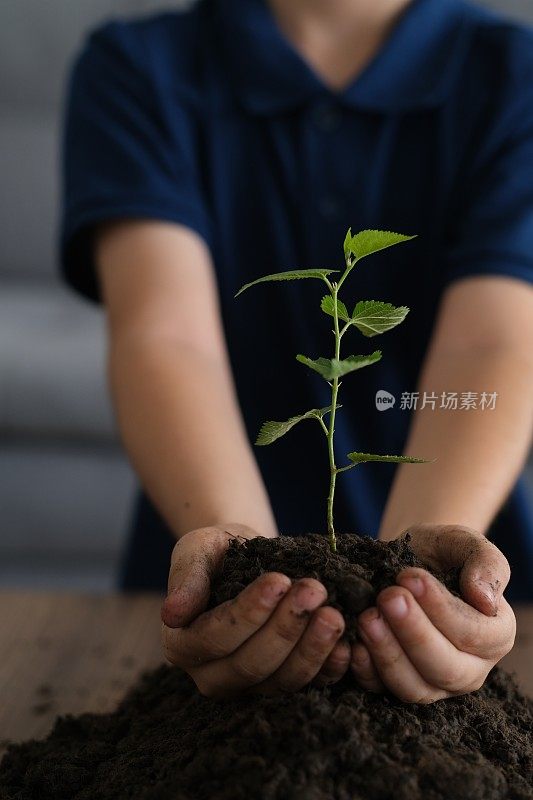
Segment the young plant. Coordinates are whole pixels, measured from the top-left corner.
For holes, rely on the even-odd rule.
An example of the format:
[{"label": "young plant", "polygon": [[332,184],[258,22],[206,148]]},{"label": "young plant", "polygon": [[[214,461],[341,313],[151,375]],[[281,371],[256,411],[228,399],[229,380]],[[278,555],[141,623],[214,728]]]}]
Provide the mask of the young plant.
[{"label": "young plant", "polygon": [[[382,355],[379,349],[368,355],[350,355],[341,360],[340,353],[341,339],[349,329],[355,327],[366,337],[375,337],[402,323],[410,309],[404,306],[397,307],[381,301],[369,300],[357,302],[351,314],[338,296],[340,288],[355,265],[364,257],[388,247],[407,241],[415,237],[381,230],[364,230],[352,236],[349,228],[344,241],[344,253],[346,268],[338,281],[331,281],[328,276],[341,270],[322,269],[293,270],[264,276],[242,286],[235,297],[251,286],[263,282],[311,278],[323,280],[330,291],[322,299],[320,307],[323,312],[333,318],[334,325],[333,332],[335,342],[334,357],[312,359],[299,353],[295,359],[314,370],[326,380],[331,388],[331,404],[325,408],[313,409],[284,421],[268,421],[262,424],[255,445],[272,444],[303,419],[317,419],[327,439],[330,473],[330,484],[327,502],[327,526],[331,551],[336,551],[336,538],[333,520],[333,508],[336,479],[337,475],[364,462],[376,461],[398,463],[425,463],[429,460],[414,457],[353,452],[347,454],[350,463],[341,467],[336,466],[334,448],[334,430],[336,412],[341,406],[337,404],[338,391],[341,385],[340,378],[347,374],[379,361]],[[329,413],[329,425],[325,423],[324,416]]]}]

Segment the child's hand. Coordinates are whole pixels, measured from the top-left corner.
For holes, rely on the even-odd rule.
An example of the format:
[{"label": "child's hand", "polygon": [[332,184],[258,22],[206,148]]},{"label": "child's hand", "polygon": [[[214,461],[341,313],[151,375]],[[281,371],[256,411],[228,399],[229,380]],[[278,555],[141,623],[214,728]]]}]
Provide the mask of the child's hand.
[{"label": "child's hand", "polygon": [[338,642],[344,630],[344,620],[339,611],[323,605],[328,594],[322,584],[310,577],[293,583],[281,573],[264,573],[232,600],[206,612],[212,578],[219,567],[229,542],[235,535],[251,538],[258,534],[243,524],[198,529],[183,536],[174,548],[170,573],[168,595],[162,606],[162,632],[165,655],[170,662],[180,666],[190,674],[202,694],[217,697],[250,690],[268,692],[297,690],[310,682],[329,683],[340,679],[349,667],[350,651],[348,644]]},{"label": "child's hand", "polygon": [[469,692],[480,688],[490,670],[513,646],[516,627],[513,611],[502,594],[510,577],[509,565],[502,553],[482,535],[472,529],[453,525],[418,525],[409,529],[412,548],[420,559],[429,566],[445,570],[452,567],[460,567],[460,590],[464,601],[454,596],[426,570],[413,568],[404,569],[397,577],[397,586],[389,587],[379,594],[376,607],[365,610],[358,618],[358,628],[362,641],[353,647],[351,667],[358,683],[364,688],[378,692],[387,690],[406,702],[428,703],[444,698]]}]

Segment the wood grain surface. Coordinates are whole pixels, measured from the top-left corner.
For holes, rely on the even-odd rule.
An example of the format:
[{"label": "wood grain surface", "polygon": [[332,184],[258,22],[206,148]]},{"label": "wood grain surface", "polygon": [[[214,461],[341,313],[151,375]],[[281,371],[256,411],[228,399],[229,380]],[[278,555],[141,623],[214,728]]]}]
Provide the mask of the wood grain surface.
[{"label": "wood grain surface", "polygon": [[[152,668],[163,662],[160,640],[160,596],[155,594],[99,595],[76,593],[33,593],[18,591],[2,591],[0,595],[0,757],[8,742],[42,737],[48,734],[57,715],[110,711],[144,670]],[[524,690],[533,696],[533,606],[517,608],[518,632],[515,647],[503,664],[510,670],[515,671]]]}]

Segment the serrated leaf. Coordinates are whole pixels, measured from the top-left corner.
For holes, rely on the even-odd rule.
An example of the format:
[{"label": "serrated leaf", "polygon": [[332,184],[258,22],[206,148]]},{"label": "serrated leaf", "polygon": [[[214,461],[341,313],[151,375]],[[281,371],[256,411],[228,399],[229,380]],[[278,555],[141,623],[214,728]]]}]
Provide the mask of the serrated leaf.
[{"label": "serrated leaf", "polygon": [[339,270],[325,269],[304,269],[302,270],[294,270],[271,274],[259,278],[242,286],[234,296],[235,298],[245,290],[250,287],[256,284],[269,281],[278,281],[311,278],[317,278],[321,279],[334,272],[339,272]]},{"label": "serrated leaf", "polygon": [[361,301],[357,303],[352,314],[351,320],[353,325],[368,338],[386,332],[401,323],[405,318],[409,312],[409,308],[404,306],[395,307],[394,305],[379,301],[369,300],[371,301]]},{"label": "serrated leaf", "polygon": [[[321,309],[327,314],[333,317],[334,315],[334,301],[331,295],[328,294],[323,297],[321,303]],[[348,322],[350,319],[347,309],[344,303],[337,299],[337,310],[338,318],[344,321]]]},{"label": "serrated leaf", "polygon": [[374,363],[381,359],[381,351],[378,350],[368,355],[353,355],[341,360],[321,357],[315,360],[303,355],[299,354],[295,357],[299,362],[308,366],[317,372],[329,381]]},{"label": "serrated leaf", "polygon": [[[311,409],[303,414],[294,416],[285,421],[266,421],[261,427],[255,442],[256,445],[267,445],[272,443],[286,433],[299,422],[305,419],[314,418],[318,419],[323,417],[325,413],[331,411],[331,405],[320,409]],[[337,404],[337,408],[343,407]]]},{"label": "serrated leaf", "polygon": [[355,464],[373,461],[376,462],[403,463],[429,463],[436,460],[434,459],[424,459],[406,456],[388,455],[373,454],[357,452],[347,453],[347,457]]},{"label": "serrated leaf", "polygon": [[359,259],[376,252],[399,243],[407,241],[417,237],[388,231],[374,230],[364,230],[352,236],[348,243],[345,239],[345,256],[352,255]]}]

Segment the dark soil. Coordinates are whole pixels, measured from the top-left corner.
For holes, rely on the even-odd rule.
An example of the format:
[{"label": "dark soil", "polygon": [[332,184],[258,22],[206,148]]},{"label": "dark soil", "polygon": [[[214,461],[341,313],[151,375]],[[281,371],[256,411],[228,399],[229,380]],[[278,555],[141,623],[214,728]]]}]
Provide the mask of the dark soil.
[{"label": "dark soil", "polygon": [[[308,688],[290,696],[247,696],[224,702],[201,697],[190,678],[177,668],[163,667],[145,675],[113,714],[60,717],[47,740],[10,746],[0,766],[0,800],[269,800],[533,800],[533,702],[519,693],[513,681],[499,669],[493,670],[483,688],[475,693],[426,706],[406,705],[389,696],[374,695],[358,689],[349,678],[326,689]],[[306,549],[306,564],[302,567],[297,551],[304,542],[283,541],[279,566],[274,566],[267,547],[260,540],[230,549],[223,573],[215,589],[217,601],[227,597],[263,570],[280,569],[293,577],[315,575],[326,582],[333,604],[351,603],[350,612],[362,611],[381,587],[393,582],[397,570],[416,561],[405,544],[384,545],[365,540],[353,543],[342,537],[338,557],[329,558],[322,541],[312,537]],[[334,583],[355,552],[359,560],[348,592]],[[238,563],[244,564],[245,574],[239,576]],[[320,567],[320,553],[327,563]]]},{"label": "dark soil", "polygon": [[426,706],[405,705],[394,699],[365,693],[347,681],[325,690],[308,689],[290,697],[252,697],[222,702],[201,697],[188,677],[177,668],[162,667],[146,676],[113,714],[60,718],[48,740],[11,746],[0,767],[0,799],[5,800],[125,800],[385,800],[531,800],[533,771],[531,740],[533,703],[519,694],[510,679],[496,668],[483,688],[476,693]]},{"label": "dark soil", "polygon": [[[210,606],[215,606],[234,597],[247,585],[264,572],[282,572],[292,579],[311,577],[320,580],[328,591],[328,604],[342,611],[346,621],[346,637],[352,641],[356,638],[355,628],[357,615],[374,603],[377,594],[386,587],[395,583],[395,576],[406,567],[428,567],[418,560],[409,546],[409,536],[390,542],[380,542],[371,538],[352,535],[338,535],[337,540],[337,553],[332,553],[326,536],[310,534],[302,537],[284,537],[280,539],[255,538],[249,541],[236,540],[231,544],[225,559],[223,569],[213,587]],[[456,571],[445,574],[433,572],[453,593],[458,593],[458,575]]]}]

